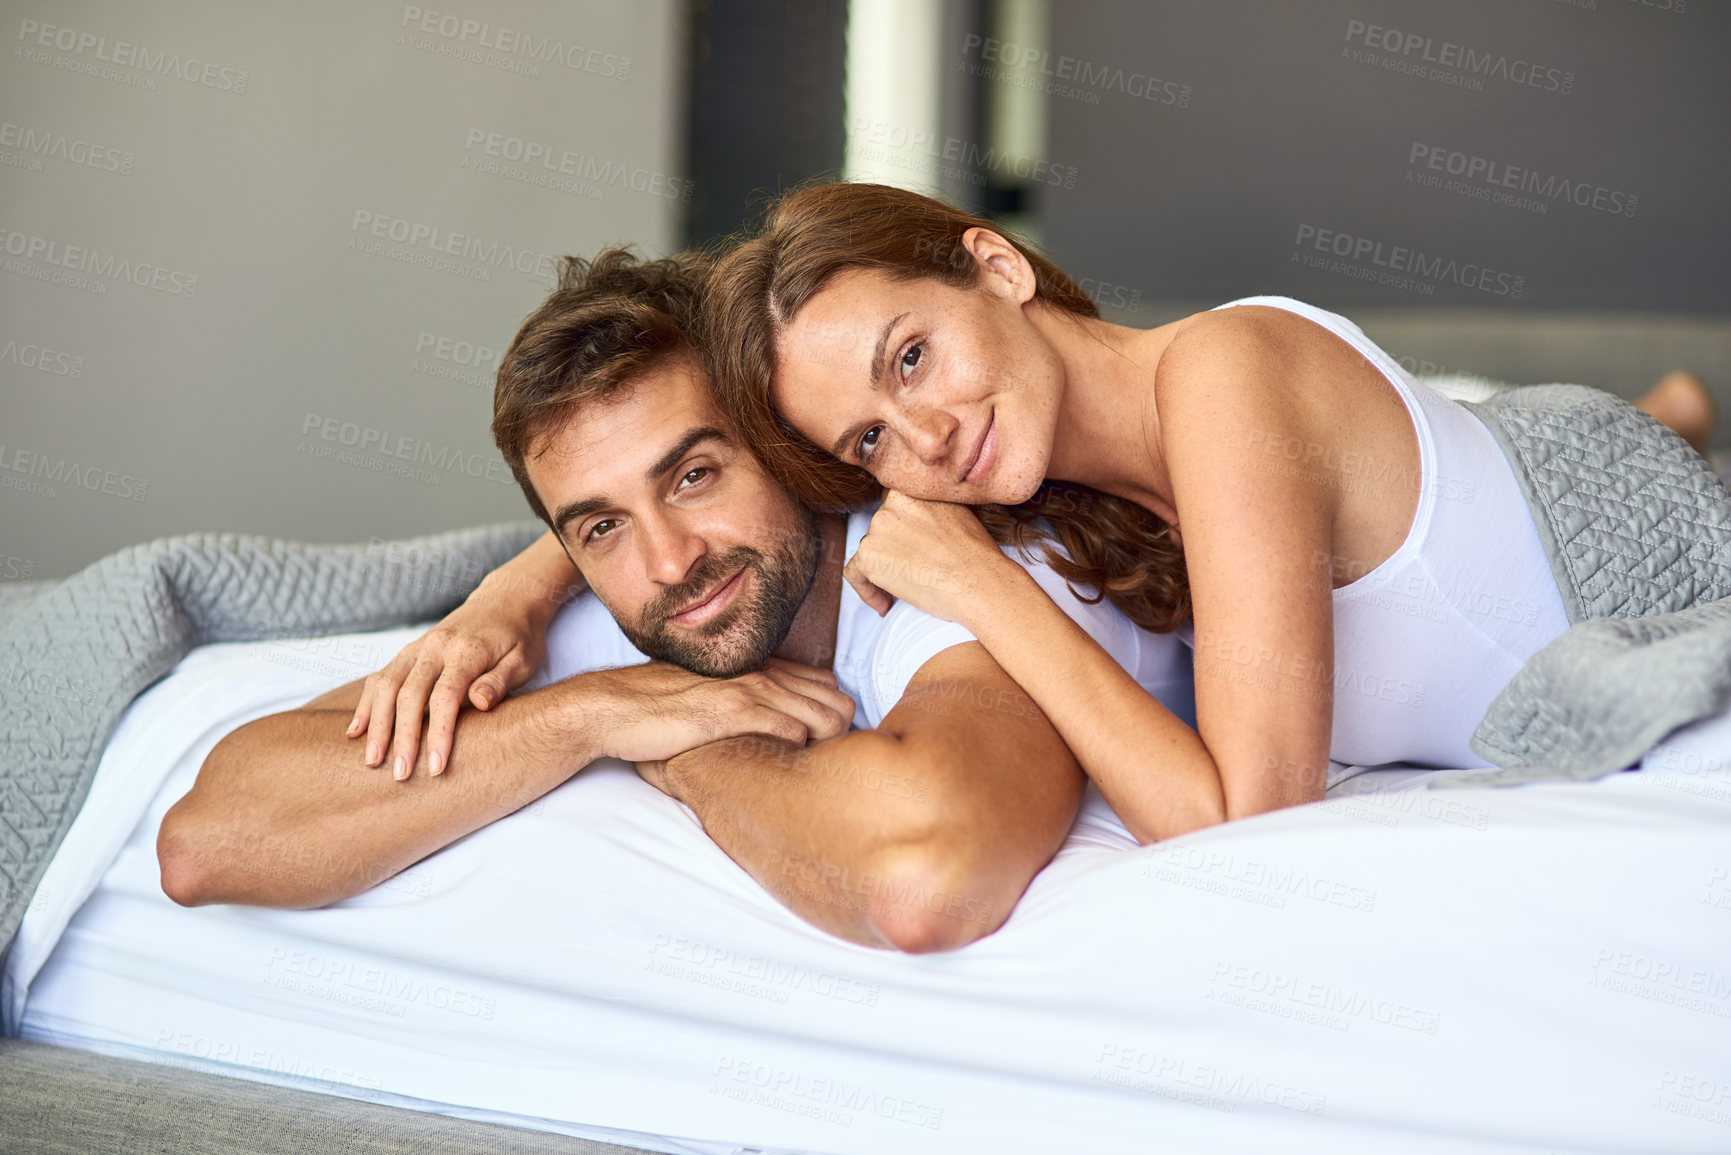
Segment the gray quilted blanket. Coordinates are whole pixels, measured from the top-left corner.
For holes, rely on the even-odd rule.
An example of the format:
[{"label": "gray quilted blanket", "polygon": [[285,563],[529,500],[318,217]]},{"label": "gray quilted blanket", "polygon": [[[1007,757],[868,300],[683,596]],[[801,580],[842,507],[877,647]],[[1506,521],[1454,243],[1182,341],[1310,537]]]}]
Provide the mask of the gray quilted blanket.
[{"label": "gray quilted blanket", "polygon": [[527,546],[543,530],[539,523],[511,523],[371,545],[315,546],[240,535],[192,535],[163,539],[117,552],[59,583],[45,583],[0,601],[0,967],[4,964],[25,907],[86,796],[95,769],[116,723],[133,698],[200,644],[373,630],[436,617],[460,603],[487,572]]},{"label": "gray quilted blanket", "polygon": [[1503,769],[1452,778],[1447,785],[1510,784],[1544,778],[1592,779],[1625,768],[1671,730],[1721,711],[1731,697],[1731,580],[1731,493],[1702,458],[1671,431],[1625,401],[1581,386],[1552,385],[1512,389],[1469,407],[1483,419],[1506,453],[1527,497],[1573,627],[1532,658],[1493,702],[1471,740],[1473,750]]}]

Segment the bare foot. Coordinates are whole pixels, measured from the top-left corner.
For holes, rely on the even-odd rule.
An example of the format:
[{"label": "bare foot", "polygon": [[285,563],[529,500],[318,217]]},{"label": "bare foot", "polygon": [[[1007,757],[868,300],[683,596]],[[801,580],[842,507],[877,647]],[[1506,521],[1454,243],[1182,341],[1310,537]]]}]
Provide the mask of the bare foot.
[{"label": "bare foot", "polygon": [[1643,396],[1633,403],[1677,432],[1698,452],[1704,455],[1717,422],[1717,410],[1712,395],[1700,378],[1686,370],[1675,370],[1666,374]]}]

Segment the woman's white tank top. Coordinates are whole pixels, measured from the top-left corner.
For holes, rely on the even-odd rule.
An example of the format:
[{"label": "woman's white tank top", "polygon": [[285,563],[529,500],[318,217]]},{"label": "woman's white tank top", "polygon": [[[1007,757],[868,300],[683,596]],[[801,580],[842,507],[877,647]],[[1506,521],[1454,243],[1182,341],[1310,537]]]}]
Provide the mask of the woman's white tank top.
[{"label": "woman's white tank top", "polygon": [[1492,700],[1531,656],[1570,626],[1554,577],[1520,486],[1496,440],[1474,414],[1413,377],[1346,318],[1290,298],[1258,295],[1217,307],[1270,306],[1303,316],[1338,336],[1380,371],[1403,401],[1414,425],[1420,454],[1419,500],[1409,533],[1395,552],[1374,569],[1334,592],[1334,687],[1331,759],[1349,765],[1376,765],[1396,761],[1436,767],[1486,766],[1467,743]]}]

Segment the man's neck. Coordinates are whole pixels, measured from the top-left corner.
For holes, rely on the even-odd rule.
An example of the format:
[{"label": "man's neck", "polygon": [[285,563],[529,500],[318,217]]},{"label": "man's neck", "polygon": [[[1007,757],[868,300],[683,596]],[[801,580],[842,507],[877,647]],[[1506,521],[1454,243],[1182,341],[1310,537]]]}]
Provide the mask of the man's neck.
[{"label": "man's neck", "polygon": [[820,513],[816,518],[820,550],[817,569],[811,587],[798,612],[784,642],[776,652],[776,656],[807,665],[828,669],[833,667],[837,646],[838,617],[846,546],[847,522],[843,517]]}]

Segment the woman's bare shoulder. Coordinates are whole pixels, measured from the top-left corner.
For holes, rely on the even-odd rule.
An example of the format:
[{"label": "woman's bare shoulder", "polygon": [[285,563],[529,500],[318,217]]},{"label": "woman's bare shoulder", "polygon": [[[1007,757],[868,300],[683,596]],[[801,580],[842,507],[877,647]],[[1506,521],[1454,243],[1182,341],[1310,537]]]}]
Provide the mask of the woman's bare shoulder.
[{"label": "woman's bare shoulder", "polygon": [[1200,379],[1218,384],[1223,373],[1242,378],[1245,372],[1285,364],[1314,344],[1318,336],[1325,336],[1314,323],[1292,312],[1272,306],[1248,305],[1201,312],[1184,319],[1162,352],[1156,368],[1156,383],[1187,384]]},{"label": "woman's bare shoulder", "polygon": [[[1393,397],[1381,372],[1342,338],[1308,317],[1274,306],[1246,305],[1195,314],[1181,322],[1156,363],[1154,381],[1155,402],[1162,412],[1225,415],[1228,411],[1255,412],[1266,418],[1279,413],[1302,426],[1333,427],[1342,411],[1368,404],[1375,411]],[[1405,416],[1398,402],[1383,416]]]},{"label": "woman's bare shoulder", "polygon": [[1262,306],[1239,306],[1195,314],[1182,322],[1159,355],[1154,374],[1155,403],[1164,425],[1174,420],[1197,431],[1221,423],[1234,427],[1245,421],[1290,423],[1301,418],[1293,385],[1296,369],[1311,360],[1305,320],[1281,309]]}]

